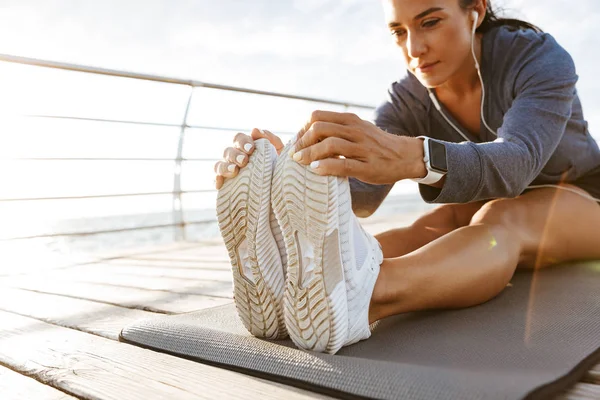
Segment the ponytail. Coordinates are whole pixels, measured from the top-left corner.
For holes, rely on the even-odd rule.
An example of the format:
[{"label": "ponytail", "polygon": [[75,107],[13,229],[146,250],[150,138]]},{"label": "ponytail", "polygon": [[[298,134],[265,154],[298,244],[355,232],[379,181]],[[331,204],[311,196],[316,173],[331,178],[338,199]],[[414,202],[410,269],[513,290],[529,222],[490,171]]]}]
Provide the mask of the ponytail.
[{"label": "ponytail", "polygon": [[[481,24],[477,29],[476,32],[480,33],[484,33],[498,26],[508,26],[514,30],[523,29],[531,29],[541,34],[542,30],[538,27],[528,22],[517,19],[509,18],[499,18],[493,8],[492,10],[491,0],[488,0],[485,17]],[[459,3],[462,8],[467,10],[473,7],[475,0],[459,0]]]}]

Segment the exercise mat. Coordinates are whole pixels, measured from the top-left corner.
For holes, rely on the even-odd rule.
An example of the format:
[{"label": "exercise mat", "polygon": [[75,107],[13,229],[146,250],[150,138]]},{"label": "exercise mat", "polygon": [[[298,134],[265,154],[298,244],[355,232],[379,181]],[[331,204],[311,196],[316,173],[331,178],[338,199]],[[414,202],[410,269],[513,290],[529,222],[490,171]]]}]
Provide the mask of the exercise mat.
[{"label": "exercise mat", "polygon": [[125,342],[341,398],[414,399],[547,399],[576,383],[600,358],[600,261],[563,264],[538,270],[517,270],[510,283],[497,297],[481,305],[463,309],[414,312],[385,318],[376,325],[370,338],[342,349],[334,355],[298,350],[290,340],[263,340],[250,335],[239,320],[233,303],[201,311],[142,320],[122,329],[120,340]]}]

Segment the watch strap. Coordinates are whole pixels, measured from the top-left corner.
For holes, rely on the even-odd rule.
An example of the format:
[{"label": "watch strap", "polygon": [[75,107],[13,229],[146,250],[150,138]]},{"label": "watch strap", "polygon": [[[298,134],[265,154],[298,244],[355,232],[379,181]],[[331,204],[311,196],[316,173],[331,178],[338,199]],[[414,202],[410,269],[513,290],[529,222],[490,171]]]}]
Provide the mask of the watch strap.
[{"label": "watch strap", "polygon": [[430,163],[429,144],[428,142],[430,138],[426,136],[418,136],[417,139],[423,139],[424,152],[424,156],[423,160],[427,171],[427,175],[422,178],[411,178],[412,181],[422,184],[433,184],[437,182],[442,179],[445,174],[437,171],[433,170]]}]

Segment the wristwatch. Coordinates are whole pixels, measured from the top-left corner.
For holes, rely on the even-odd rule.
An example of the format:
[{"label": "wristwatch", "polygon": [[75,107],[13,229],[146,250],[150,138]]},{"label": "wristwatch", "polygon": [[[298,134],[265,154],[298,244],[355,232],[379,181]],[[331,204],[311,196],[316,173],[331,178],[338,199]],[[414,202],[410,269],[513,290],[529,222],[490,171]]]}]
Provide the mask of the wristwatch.
[{"label": "wristwatch", "polygon": [[413,178],[410,180],[423,184],[432,184],[438,182],[447,172],[446,148],[444,144],[425,136],[418,136],[419,139],[423,139],[424,151],[424,156],[423,160],[427,170],[427,175],[422,178]]}]

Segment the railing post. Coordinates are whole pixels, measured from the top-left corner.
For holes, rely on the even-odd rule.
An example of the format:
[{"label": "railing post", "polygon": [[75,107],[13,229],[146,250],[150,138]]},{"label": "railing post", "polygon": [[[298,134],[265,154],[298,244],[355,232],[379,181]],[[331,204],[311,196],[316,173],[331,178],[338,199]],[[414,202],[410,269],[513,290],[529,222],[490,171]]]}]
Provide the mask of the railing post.
[{"label": "railing post", "polygon": [[180,131],[174,169],[173,202],[172,200],[173,218],[173,222],[176,226],[174,234],[175,238],[175,241],[186,241],[186,231],[183,213],[183,208],[181,190],[181,178],[183,154],[183,149],[185,137],[185,133],[187,126],[187,120],[191,102],[194,91],[194,86],[190,84],[190,91],[184,116]]}]

